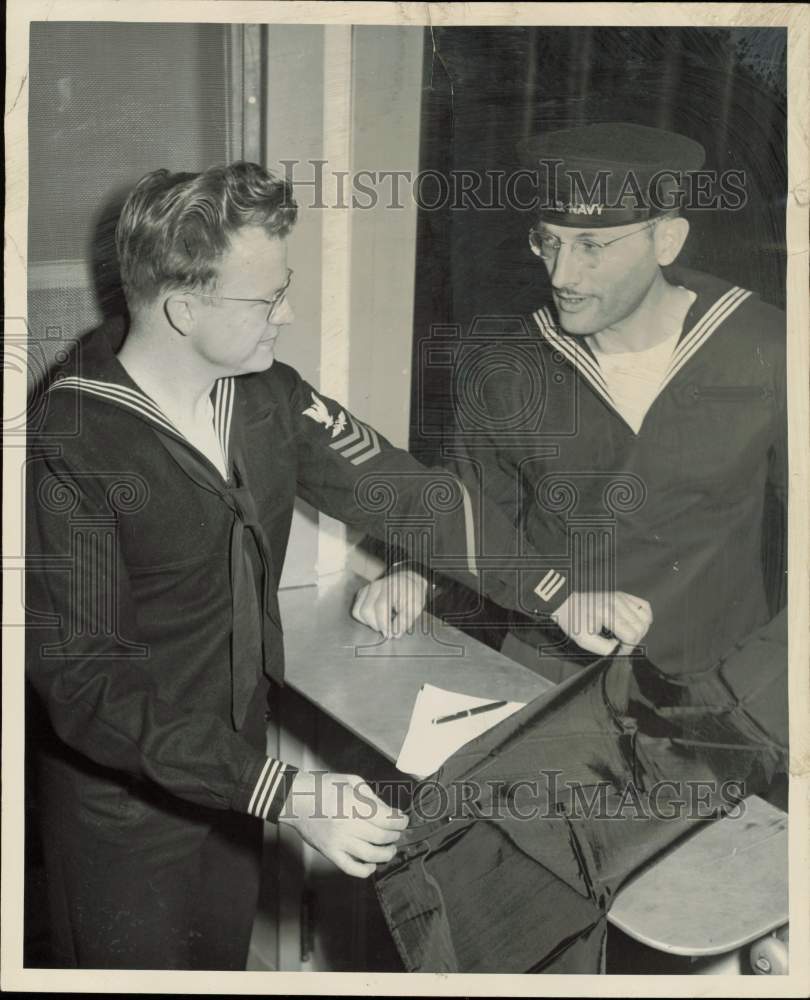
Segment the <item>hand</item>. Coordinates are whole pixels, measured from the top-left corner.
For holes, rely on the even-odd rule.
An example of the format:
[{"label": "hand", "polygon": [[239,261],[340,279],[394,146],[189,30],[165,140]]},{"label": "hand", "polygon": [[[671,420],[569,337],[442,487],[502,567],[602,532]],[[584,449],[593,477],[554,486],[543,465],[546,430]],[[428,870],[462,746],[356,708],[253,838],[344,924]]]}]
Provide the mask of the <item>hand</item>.
[{"label": "hand", "polygon": [[294,778],[291,790],[278,821],[295,829],[303,839],[348,875],[364,878],[372,874],[378,864],[389,862],[396,853],[395,845],[408,823],[407,816],[389,806],[376,796],[362,778],[355,775],[300,771]]},{"label": "hand", "polygon": [[[595,592],[583,593],[573,592],[552,616],[562,630],[582,648],[601,655],[606,655],[616,650],[621,656],[630,653],[646,634],[653,620],[651,607],[647,601],[623,592]],[[612,633],[613,639],[601,634],[603,628]]]},{"label": "hand", "polygon": [[394,572],[366,585],[357,593],[351,613],[356,620],[382,633],[385,638],[399,638],[408,631],[424,610],[428,591],[428,581],[415,570],[406,569]]}]

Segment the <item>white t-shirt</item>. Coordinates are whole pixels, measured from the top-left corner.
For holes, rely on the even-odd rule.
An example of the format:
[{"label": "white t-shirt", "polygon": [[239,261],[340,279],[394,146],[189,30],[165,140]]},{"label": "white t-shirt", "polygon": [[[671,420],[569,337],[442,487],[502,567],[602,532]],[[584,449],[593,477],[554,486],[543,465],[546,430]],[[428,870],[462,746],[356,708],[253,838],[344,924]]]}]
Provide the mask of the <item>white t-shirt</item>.
[{"label": "white t-shirt", "polygon": [[228,470],[223,450],[214,426],[214,411],[210,398],[206,398],[202,406],[202,411],[196,419],[189,421],[186,413],[176,406],[175,401],[163,391],[153,385],[148,376],[136,369],[132,371],[130,365],[124,364],[125,368],[144,393],[157,405],[163,414],[180,434],[215,466],[224,480],[228,481]]},{"label": "white t-shirt", "polygon": [[190,443],[206,456],[211,463],[216,467],[224,479],[228,480],[228,473],[222,447],[215,431],[213,406],[209,398],[205,400],[205,413],[198,423],[187,423],[172,406],[168,410],[165,402],[161,404],[163,411],[177,428]]},{"label": "white t-shirt", "polygon": [[599,346],[599,334],[587,338],[588,343],[595,356],[617,410],[636,433],[640,430],[643,420],[658,393],[680,335],[679,329],[674,334],[652,347],[641,351],[619,352],[605,351]]}]

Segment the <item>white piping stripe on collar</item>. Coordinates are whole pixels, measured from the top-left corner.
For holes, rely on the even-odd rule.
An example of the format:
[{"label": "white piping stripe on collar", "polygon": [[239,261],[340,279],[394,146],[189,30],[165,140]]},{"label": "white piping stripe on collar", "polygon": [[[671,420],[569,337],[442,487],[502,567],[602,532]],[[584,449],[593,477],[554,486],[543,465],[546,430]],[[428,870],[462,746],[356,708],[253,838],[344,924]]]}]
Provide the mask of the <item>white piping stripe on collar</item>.
[{"label": "white piping stripe on collar", "polygon": [[677,346],[675,354],[681,351],[685,342],[701,332],[707,326],[713,324],[719,313],[727,315],[729,306],[734,307],[746,298],[750,296],[751,292],[738,286],[731,287],[718,299],[713,304]]},{"label": "white piping stripe on collar", "polygon": [[[661,392],[715,331],[752,293],[738,286],[734,286],[721,296],[677,345],[666,374],[659,388],[657,395]],[[560,336],[546,308],[533,314],[541,332],[551,344],[573,363],[577,369],[614,409],[615,405],[594,360],[577,344]]]},{"label": "white piping stripe on collar", "polygon": [[76,388],[93,395],[119,403],[175,434],[184,437],[158,406],[142,391],[98,380],[93,380],[80,376],[68,376],[55,382],[49,388],[48,392],[58,388]]},{"label": "white piping stripe on collar", "polygon": [[602,374],[596,361],[589,355],[587,351],[574,341],[559,335],[546,308],[535,313],[534,317],[543,336],[572,363],[582,376],[586,378],[597,393],[602,396],[611,407],[615,408],[615,404],[608,390]]},{"label": "white piping stripe on collar", "polygon": [[580,370],[589,374],[598,384],[604,392],[608,393],[607,384],[595,358],[574,339],[564,337],[559,333],[549,311],[545,308],[536,314],[536,318],[542,329],[555,346],[575,363]]},{"label": "white piping stripe on collar", "polygon": [[694,355],[723,322],[753,293],[749,291],[735,286],[722,296],[687,335],[677,347],[661,385],[659,392],[665,387]]},{"label": "white piping stripe on collar", "polygon": [[[155,402],[141,390],[99,380],[90,379],[80,376],[68,376],[55,382],[50,386],[49,391],[58,388],[75,388],[121,404],[147,418],[161,427],[186,440],[184,435],[171,421]],[[217,381],[215,392],[214,417],[214,428],[220,443],[227,470],[229,462],[228,446],[235,394],[232,376]]]},{"label": "white piping stripe on collar", "polygon": [[606,392],[609,390],[596,358],[574,338],[566,338],[561,335],[547,307],[538,314],[545,330],[549,333],[565,348],[579,360],[580,365],[588,371],[599,383]]},{"label": "white piping stripe on collar", "polygon": [[227,377],[217,381],[215,392],[214,415],[214,425],[220,444],[225,463],[225,468],[229,469],[229,450],[230,432],[235,394],[233,377]]},{"label": "white piping stripe on collar", "polygon": [[684,355],[692,353],[692,347],[696,340],[702,340],[704,331],[710,326],[713,331],[743,300],[748,298],[751,293],[742,288],[735,287],[728,290],[725,294],[721,296],[699,321],[692,328],[674,349],[668,371],[679,366]]}]

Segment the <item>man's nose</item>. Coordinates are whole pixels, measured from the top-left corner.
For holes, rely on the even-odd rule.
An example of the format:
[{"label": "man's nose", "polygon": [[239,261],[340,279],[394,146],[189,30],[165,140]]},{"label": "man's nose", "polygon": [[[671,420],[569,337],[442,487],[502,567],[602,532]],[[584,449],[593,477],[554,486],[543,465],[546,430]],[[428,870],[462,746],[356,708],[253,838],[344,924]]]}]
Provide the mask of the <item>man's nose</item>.
[{"label": "man's nose", "polygon": [[581,276],[581,264],[573,247],[562,243],[557,253],[549,272],[552,286],[556,289],[577,285]]},{"label": "man's nose", "polygon": [[269,320],[271,324],[277,326],[291,324],[294,320],[295,316],[291,305],[286,295],[277,306],[273,310]]}]

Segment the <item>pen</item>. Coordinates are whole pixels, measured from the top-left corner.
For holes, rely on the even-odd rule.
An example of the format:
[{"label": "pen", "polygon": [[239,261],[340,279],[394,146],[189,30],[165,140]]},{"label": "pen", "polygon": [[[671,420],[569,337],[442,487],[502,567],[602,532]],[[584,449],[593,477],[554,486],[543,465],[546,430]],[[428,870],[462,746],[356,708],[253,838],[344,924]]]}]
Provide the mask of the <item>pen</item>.
[{"label": "pen", "polygon": [[454,721],[500,708],[506,705],[507,701],[496,701],[465,710],[449,715],[432,719],[434,725]]}]

